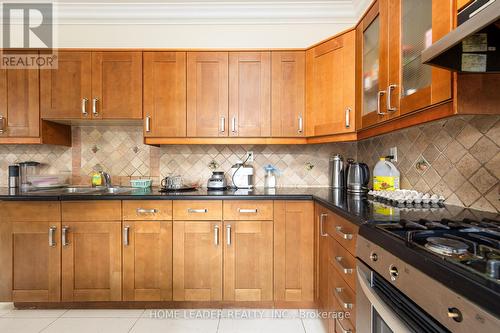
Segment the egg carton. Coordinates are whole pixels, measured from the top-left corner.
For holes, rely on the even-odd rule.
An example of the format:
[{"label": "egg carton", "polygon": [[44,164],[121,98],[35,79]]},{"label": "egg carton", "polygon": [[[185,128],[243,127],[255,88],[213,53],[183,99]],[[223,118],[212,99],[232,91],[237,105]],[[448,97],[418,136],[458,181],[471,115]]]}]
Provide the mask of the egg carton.
[{"label": "egg carton", "polygon": [[445,199],[442,195],[424,193],[413,190],[406,190],[384,191],[386,190],[378,191],[372,190],[367,193],[375,199],[387,201],[396,204],[425,204],[423,205],[432,204],[442,204]]}]

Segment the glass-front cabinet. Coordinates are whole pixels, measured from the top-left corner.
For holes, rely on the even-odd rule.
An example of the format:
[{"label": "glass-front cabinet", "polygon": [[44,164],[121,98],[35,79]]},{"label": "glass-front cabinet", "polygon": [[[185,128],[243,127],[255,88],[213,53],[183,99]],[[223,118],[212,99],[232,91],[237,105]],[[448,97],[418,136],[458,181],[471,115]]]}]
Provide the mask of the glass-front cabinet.
[{"label": "glass-front cabinet", "polygon": [[420,110],[447,100],[451,98],[451,75],[449,71],[422,64],[421,57],[422,51],[450,31],[453,25],[453,0],[379,0],[372,5],[358,27],[358,41],[361,45],[360,49],[362,73],[362,124],[363,128],[415,111]]}]

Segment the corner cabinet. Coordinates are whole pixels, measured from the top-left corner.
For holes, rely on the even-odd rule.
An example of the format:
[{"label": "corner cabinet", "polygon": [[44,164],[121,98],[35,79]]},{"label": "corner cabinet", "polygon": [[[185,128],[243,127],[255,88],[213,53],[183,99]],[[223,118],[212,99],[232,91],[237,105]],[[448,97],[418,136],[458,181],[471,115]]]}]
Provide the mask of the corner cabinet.
[{"label": "corner cabinet", "polygon": [[307,136],[323,136],[355,132],[355,49],[356,30],[352,30],[316,46],[306,51],[306,88]]},{"label": "corner cabinet", "polygon": [[421,59],[421,52],[426,48],[449,32],[453,26],[453,0],[397,0],[393,1],[383,0],[376,0],[357,26],[358,57],[361,70],[357,78],[361,83],[361,102],[362,127],[365,128],[411,112],[418,111],[451,99],[452,95],[451,82],[451,75],[449,71],[422,64]]}]

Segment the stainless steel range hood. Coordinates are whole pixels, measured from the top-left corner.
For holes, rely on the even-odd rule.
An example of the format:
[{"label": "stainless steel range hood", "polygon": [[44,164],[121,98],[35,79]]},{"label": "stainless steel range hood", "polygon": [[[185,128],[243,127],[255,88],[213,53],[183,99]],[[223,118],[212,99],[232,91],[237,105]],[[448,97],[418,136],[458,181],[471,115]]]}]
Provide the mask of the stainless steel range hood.
[{"label": "stainless steel range hood", "polygon": [[431,65],[459,72],[481,73],[490,72],[500,73],[500,0],[495,0],[462,24],[429,47],[422,52],[422,62]]}]

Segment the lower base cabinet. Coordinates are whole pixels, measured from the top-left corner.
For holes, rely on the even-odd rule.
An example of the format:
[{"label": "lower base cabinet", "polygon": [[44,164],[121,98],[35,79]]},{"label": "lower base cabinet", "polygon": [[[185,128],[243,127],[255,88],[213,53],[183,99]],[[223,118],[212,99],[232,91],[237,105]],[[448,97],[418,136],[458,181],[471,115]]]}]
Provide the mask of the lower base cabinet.
[{"label": "lower base cabinet", "polygon": [[273,301],[273,221],[224,221],[225,236],[224,249],[224,301]]},{"label": "lower base cabinet", "polygon": [[122,272],[121,249],[121,222],[89,222],[63,222],[62,231],[62,301],[67,302],[98,301],[122,301]]},{"label": "lower base cabinet", "polygon": [[222,222],[218,221],[173,221],[173,301],[222,301],[222,256],[223,252],[222,241]]},{"label": "lower base cabinet", "polygon": [[123,221],[123,301],[168,301],[172,300],[172,221]]}]

